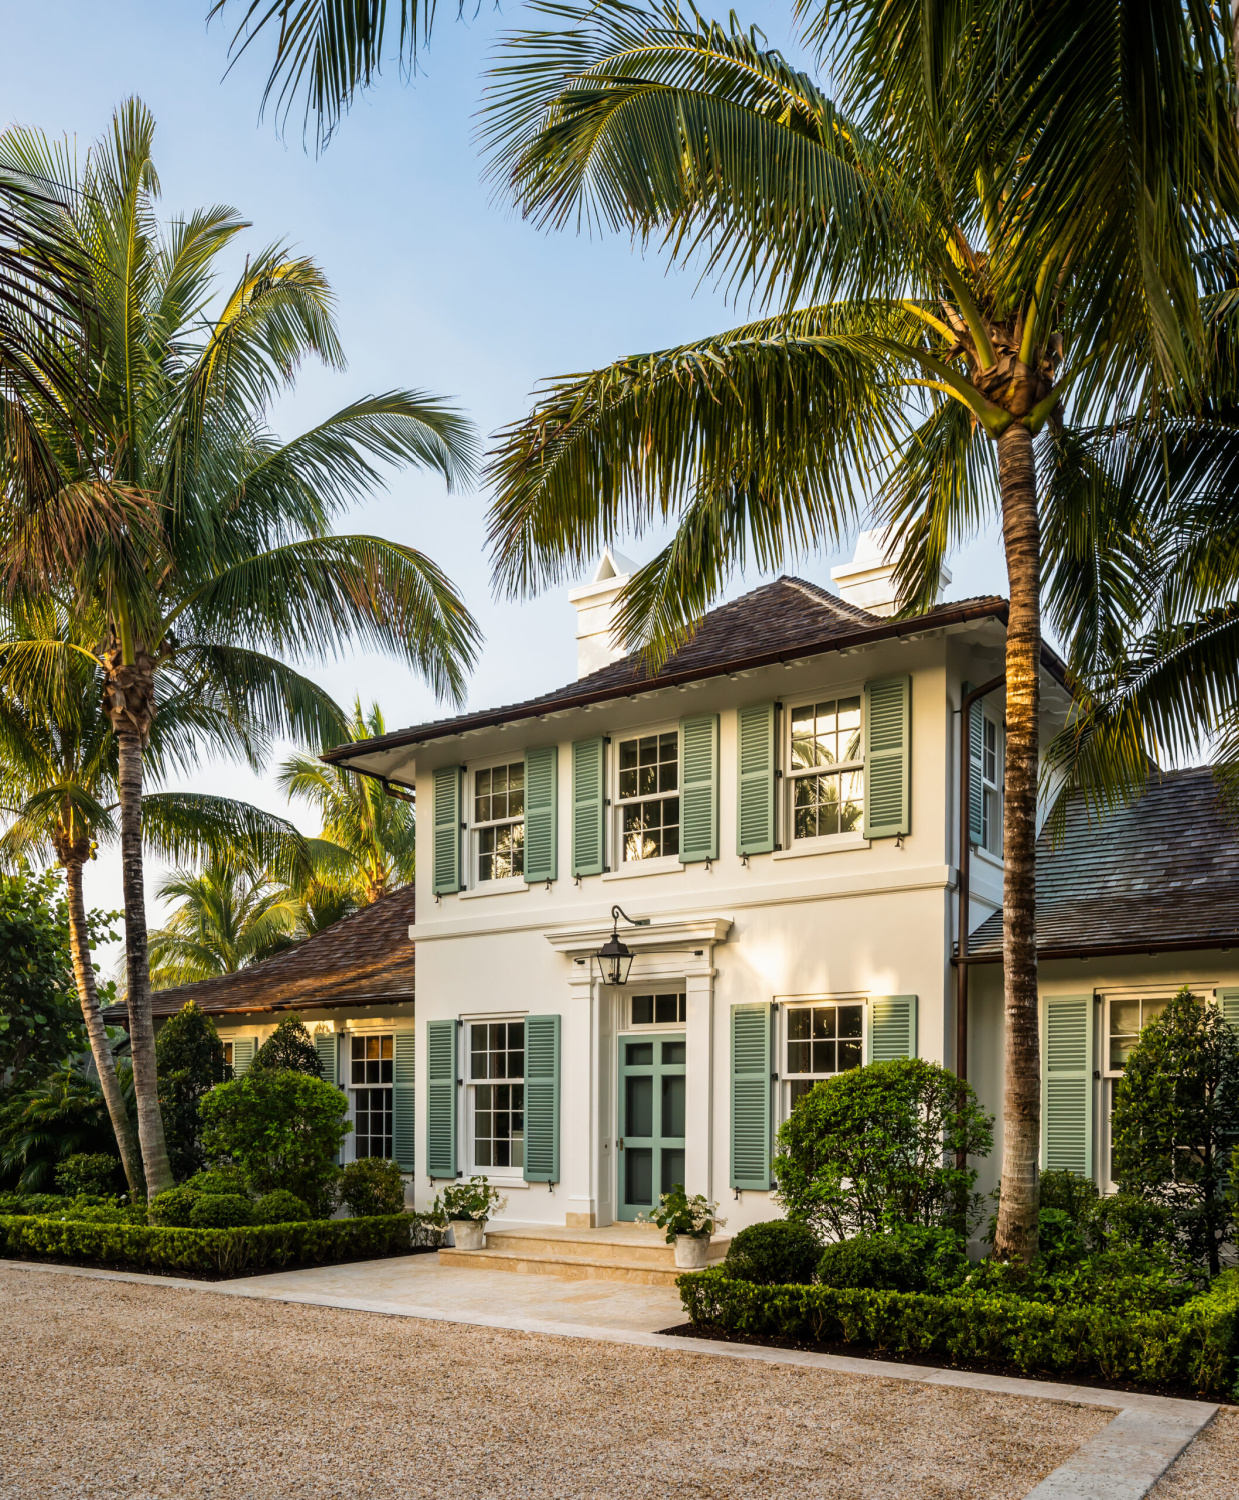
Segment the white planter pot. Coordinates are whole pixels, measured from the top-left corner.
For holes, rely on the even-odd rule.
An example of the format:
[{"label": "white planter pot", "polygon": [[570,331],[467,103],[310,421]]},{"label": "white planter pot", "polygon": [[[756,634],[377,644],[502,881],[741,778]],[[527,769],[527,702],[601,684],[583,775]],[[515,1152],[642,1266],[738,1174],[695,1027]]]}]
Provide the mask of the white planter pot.
[{"label": "white planter pot", "polygon": [[466,1250],[479,1250],[485,1247],[485,1220],[452,1220],[451,1225],[455,1248]]},{"label": "white planter pot", "polygon": [[697,1236],[677,1234],[675,1241],[675,1266],[681,1269],[700,1269],[706,1266],[710,1242],[710,1236]]}]

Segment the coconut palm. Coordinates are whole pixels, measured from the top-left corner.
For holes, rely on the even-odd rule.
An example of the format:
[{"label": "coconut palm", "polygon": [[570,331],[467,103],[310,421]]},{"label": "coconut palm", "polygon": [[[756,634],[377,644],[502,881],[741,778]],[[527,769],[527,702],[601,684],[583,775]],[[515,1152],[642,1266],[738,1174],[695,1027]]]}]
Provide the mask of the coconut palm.
[{"label": "coconut palm", "polygon": [[541,224],[625,228],[767,306],[766,315],[719,335],[548,383],[527,418],[505,430],[492,457],[491,539],[497,588],[516,598],[572,575],[605,539],[673,521],[675,537],[627,588],[619,627],[656,661],[691,629],[739,563],[774,569],[799,550],[841,539],[864,503],[889,527],[912,609],[930,603],[946,547],[989,514],[1001,517],[1008,584],[1004,830],[1005,1137],[996,1253],[1025,1260],[1036,1252],[1040,1097],[1034,909],[1042,554],[1036,455],[1071,466],[1066,404],[1096,420],[1189,399],[1207,341],[1195,259],[1238,204],[1239,170],[1222,33],[1199,6],[1083,3],[1066,11],[1003,0],[987,7],[927,9],[913,0],[840,0],[806,7],[807,32],[839,86],[835,99],[736,21],[719,25],[674,4],[541,5],[547,25],[512,36],[491,76],[486,129],[494,170],[521,211]]},{"label": "coconut palm", "polygon": [[[377,537],[333,535],[330,522],[350,501],[380,484],[380,465],[416,464],[438,470],[451,485],[471,473],[473,429],[439,399],[408,390],[361,398],[288,443],[276,439],[264,417],[306,356],[343,368],[330,290],[316,264],[277,245],[252,253],[237,284],[217,295],[216,266],[246,225],[231,208],[200,210],[161,228],[154,214],[158,186],[151,151],[155,122],[139,100],[118,110],[112,134],[78,165],[67,149],[34,132],[11,130],[0,138],[0,168],[21,169],[58,186],[63,221],[89,253],[98,311],[88,352],[97,410],[56,453],[62,469],[104,474],[109,489],[143,498],[150,522],[108,535],[85,550],[72,584],[103,613],[108,632],[99,652],[105,706],[116,736],[126,925],[127,985],[139,1130],[149,1193],[171,1184],[155,1087],[140,823],[144,756],[158,708],[158,677],[171,669],[214,686],[258,728],[308,743],[331,741],[341,732],[338,712],[328,698],[282,659],[338,651],[346,641],[393,651],[443,692],[457,697],[476,648],[477,628],[447,579],[423,553]],[[25,652],[33,668],[47,669],[53,652],[36,645]]]},{"label": "coconut palm", "polygon": [[158,898],[181,902],[166,924],[150,934],[152,988],[170,988],[233,972],[270,955],[285,944],[296,928],[296,908],[262,868],[255,870],[252,862],[225,857],[209,860],[201,870],[178,869],[163,880],[157,890]]}]

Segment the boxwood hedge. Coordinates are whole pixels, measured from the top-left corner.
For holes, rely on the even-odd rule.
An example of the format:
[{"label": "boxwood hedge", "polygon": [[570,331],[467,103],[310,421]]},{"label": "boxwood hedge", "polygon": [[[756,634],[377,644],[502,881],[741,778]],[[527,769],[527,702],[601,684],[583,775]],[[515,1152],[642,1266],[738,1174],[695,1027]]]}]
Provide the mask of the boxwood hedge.
[{"label": "boxwood hedge", "polygon": [[783,1337],[825,1343],[856,1343],[889,1353],[1004,1364],[1030,1375],[1103,1379],[1190,1390],[1215,1399],[1235,1398],[1239,1368],[1239,1270],[1222,1273],[1206,1292],[1171,1310],[1118,1313],[1086,1305],[1056,1306],[1008,1297],[966,1296],[840,1288],[817,1285],[765,1286],[730,1278],[723,1270],[713,1269],[681,1275],[676,1282],[691,1322],[751,1335]]}]

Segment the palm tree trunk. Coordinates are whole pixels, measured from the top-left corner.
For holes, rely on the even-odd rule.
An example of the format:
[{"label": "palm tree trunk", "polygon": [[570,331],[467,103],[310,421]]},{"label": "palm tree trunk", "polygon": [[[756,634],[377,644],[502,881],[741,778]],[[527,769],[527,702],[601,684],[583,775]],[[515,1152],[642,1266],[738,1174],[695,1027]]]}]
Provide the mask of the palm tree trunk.
[{"label": "palm tree trunk", "polygon": [[65,863],[71,950],[80,1003],[93,1056],[127,1180],[131,1201],[137,1201],[144,1192],[142,1165],[139,1144],[125,1104],[100,1009],[89,943],[83,888],[83,867],[80,859],[70,858]]},{"label": "palm tree trunk", "polygon": [[150,1198],[174,1185],[158,1099],[154,1030],[151,1005],[141,826],[142,769],[142,739],[138,731],[123,718],[116,725],[119,755],[120,822],[126,938],[127,999],[139,1133],[148,1194]]},{"label": "palm tree trunk", "polygon": [[1016,420],[998,438],[997,448],[1010,605],[1006,649],[1006,754],[1003,821],[1004,895],[1003,963],[1005,1029],[1003,1139],[1000,1198],[994,1252],[998,1258],[1028,1263],[1038,1253],[1040,1113],[1040,1068],[1035,910],[1035,858],[1038,758],[1040,635],[1040,545],[1032,435]]}]

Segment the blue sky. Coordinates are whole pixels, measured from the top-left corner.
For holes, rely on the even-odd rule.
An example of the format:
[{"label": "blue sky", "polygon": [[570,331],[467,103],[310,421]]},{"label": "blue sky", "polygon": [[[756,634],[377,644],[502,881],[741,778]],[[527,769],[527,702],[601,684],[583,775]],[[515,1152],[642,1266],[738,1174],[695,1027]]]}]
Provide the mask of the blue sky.
[{"label": "blue sky", "polygon": [[[271,119],[257,120],[266,50],[225,77],[228,29],[205,25],[206,0],[56,0],[34,7],[0,0],[0,119],[75,137],[81,151],[107,128],[113,106],[132,92],[142,96],[158,120],[156,150],[164,216],[210,203],[230,203],[254,223],[237,254],[281,238],[319,260],[334,287],[348,368],[343,374],[307,369],[273,420],[287,437],[362,393],[410,385],[456,397],[486,436],[523,413],[538,379],[595,367],[619,356],[684,342],[741,320],[716,294],[623,239],[540,233],[492,200],[474,140],[481,74],[498,35],[521,22],[521,6],[483,10],[466,24],[441,5],[435,36],[412,85],[393,67],[353,111],[321,158],[304,150],[296,127],[281,141]],[[545,691],[575,675],[574,612],[561,591],[516,605],[492,600],[484,550],[486,495],[445,495],[440,481],[397,474],[386,492],[356,508],[340,529],[379,533],[419,546],[443,566],[464,594],[487,636],[468,702],[477,708]],[[378,698],[392,728],[442,713],[427,687],[382,658],[354,654],[305,667],[341,700]],[[1006,591],[997,531],[991,528],[949,561],[956,576],[950,596]],[[193,778],[198,786],[290,811],[269,780],[217,763]],[[739,12],[774,44],[795,52],[786,5],[760,3]],[[87,901],[106,908],[121,906],[119,862],[105,853],[88,873]],[[795,571],[823,583],[849,549],[804,557]],[[656,541],[647,537],[624,548],[639,561],[651,555]],[[731,594],[763,581],[752,574],[732,581]],[[313,826],[305,811],[292,811],[303,827]]]}]

